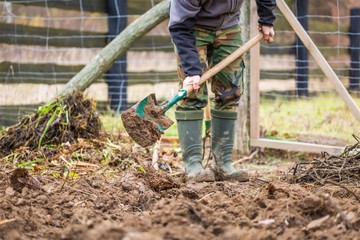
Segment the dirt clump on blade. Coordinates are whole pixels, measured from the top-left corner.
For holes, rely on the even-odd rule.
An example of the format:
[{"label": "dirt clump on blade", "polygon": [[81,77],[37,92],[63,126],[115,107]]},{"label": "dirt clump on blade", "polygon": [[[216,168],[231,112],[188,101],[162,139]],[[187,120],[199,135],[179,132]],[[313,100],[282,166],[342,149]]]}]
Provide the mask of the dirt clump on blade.
[{"label": "dirt clump on blade", "polygon": [[157,125],[150,121],[141,118],[132,107],[125,112],[121,114],[122,121],[128,133],[134,141],[143,147],[146,147],[154,145],[160,138],[161,136],[161,132],[158,128]]},{"label": "dirt clump on blade", "polygon": [[99,138],[102,127],[98,115],[95,110],[95,105],[93,101],[85,98],[81,92],[77,92],[73,94],[58,98],[39,108],[34,115],[28,116],[24,118],[16,125],[9,127],[0,134],[0,155],[4,156],[21,147],[24,147],[33,150],[42,146],[52,144],[56,145],[68,142],[72,143],[79,138],[89,139],[94,138]]},{"label": "dirt clump on blade", "polygon": [[[122,121],[124,126],[130,137],[142,147],[146,147],[154,145],[161,137],[161,134],[173,124],[173,121],[164,115],[164,109],[157,102],[155,94],[150,94],[150,95],[126,111],[121,114]],[[138,109],[140,113],[139,115]]]}]

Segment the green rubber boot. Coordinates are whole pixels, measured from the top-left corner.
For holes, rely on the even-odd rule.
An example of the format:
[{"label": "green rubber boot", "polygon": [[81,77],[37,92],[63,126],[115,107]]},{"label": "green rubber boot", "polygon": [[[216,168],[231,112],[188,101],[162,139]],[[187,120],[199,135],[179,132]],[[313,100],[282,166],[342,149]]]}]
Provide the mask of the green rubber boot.
[{"label": "green rubber boot", "polygon": [[191,111],[175,111],[175,117],[177,121],[178,133],[182,155],[183,160],[186,174],[189,179],[199,182],[204,181],[215,181],[214,173],[208,169],[205,170],[202,165],[202,130],[203,110],[195,110]]},{"label": "green rubber boot", "polygon": [[247,172],[240,170],[235,169],[232,164],[232,153],[234,142],[234,135],[235,125],[237,117],[237,112],[233,111],[227,111],[211,109],[212,123],[211,122],[212,129],[212,142],[211,147],[215,162],[215,169],[216,180],[229,180],[248,181],[249,179]]}]

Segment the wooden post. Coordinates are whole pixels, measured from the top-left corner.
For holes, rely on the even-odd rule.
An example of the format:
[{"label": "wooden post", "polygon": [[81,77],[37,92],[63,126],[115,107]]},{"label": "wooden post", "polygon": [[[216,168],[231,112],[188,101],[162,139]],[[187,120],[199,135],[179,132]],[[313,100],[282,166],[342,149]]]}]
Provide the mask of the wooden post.
[{"label": "wooden post", "polygon": [[[260,127],[259,118],[260,96],[260,91],[259,87],[260,77],[260,64],[259,66],[260,58],[260,44],[254,46],[250,51],[250,75],[251,79],[249,92],[250,90],[250,136],[251,140],[260,138]],[[258,19],[257,14],[257,9],[255,1],[251,1],[250,10],[250,20],[251,24],[250,33],[252,36],[258,32],[257,27],[257,23]]]},{"label": "wooden post", "polygon": [[349,81],[349,90],[360,90],[360,8],[352,8],[351,11],[350,32],[350,45],[351,65]]},{"label": "wooden post", "polygon": [[[235,136],[234,150],[242,154],[247,155],[250,153],[250,140],[249,142],[250,134],[249,130],[250,126],[249,105],[249,85],[250,79],[249,56],[250,55],[246,54],[242,57],[245,63],[244,78],[244,92],[241,98],[239,103],[239,107],[237,125]],[[250,39],[250,0],[245,0],[241,9],[241,20],[240,18],[242,33],[242,38],[245,43]]]},{"label": "wooden post", "polygon": [[[110,108],[118,113],[128,108],[127,97],[127,56],[126,51],[117,59],[104,76],[108,85],[108,93],[110,101]],[[108,37],[109,43],[119,34],[126,28],[128,19],[127,14],[127,0],[107,0],[108,26]]]},{"label": "wooden post", "polygon": [[[297,96],[309,96],[308,87],[308,52],[304,44],[298,36],[296,38],[296,70],[297,76],[296,74]],[[296,8],[296,12],[297,18],[300,23],[303,27],[306,32],[308,29],[308,17],[307,19],[308,11],[308,0],[295,0]]]},{"label": "wooden post", "polygon": [[169,14],[170,0],[165,0],[152,8],[129,25],[112,41],[105,47],[78,73],[66,84],[65,88],[61,91],[60,95],[65,95],[73,93],[75,91],[83,91],[93,82],[109,69],[116,59],[129,49],[133,45],[135,41],[139,39],[156,26],[163,21],[168,18]]}]

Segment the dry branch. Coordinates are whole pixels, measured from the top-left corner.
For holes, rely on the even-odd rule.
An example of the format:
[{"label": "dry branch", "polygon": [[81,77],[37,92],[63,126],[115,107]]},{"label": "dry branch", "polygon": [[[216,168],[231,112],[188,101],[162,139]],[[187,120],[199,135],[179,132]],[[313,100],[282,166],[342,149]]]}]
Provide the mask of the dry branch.
[{"label": "dry branch", "polygon": [[353,136],[357,142],[354,144],[346,147],[343,153],[339,156],[331,155],[325,152],[320,159],[315,159],[310,162],[304,162],[298,163],[288,172],[292,175],[291,179],[297,183],[309,183],[313,182],[322,185],[329,184],[334,185],[340,187],[344,189],[354,196],[356,200],[360,202],[360,198],[356,194],[343,184],[352,184],[356,185],[360,180],[360,138],[354,135]]},{"label": "dry branch", "polygon": [[302,183],[305,182],[313,182],[319,180],[323,181],[342,182],[346,181],[349,182],[355,182],[360,180],[360,138],[354,135],[357,142],[354,144],[346,147],[343,153],[339,156],[331,155],[325,152],[320,159],[315,159],[310,162],[305,162],[297,163],[290,171],[295,178],[296,182]]},{"label": "dry branch", "polygon": [[16,220],[14,217],[13,219],[9,219],[1,220],[0,222],[0,226],[11,222],[16,221]]}]

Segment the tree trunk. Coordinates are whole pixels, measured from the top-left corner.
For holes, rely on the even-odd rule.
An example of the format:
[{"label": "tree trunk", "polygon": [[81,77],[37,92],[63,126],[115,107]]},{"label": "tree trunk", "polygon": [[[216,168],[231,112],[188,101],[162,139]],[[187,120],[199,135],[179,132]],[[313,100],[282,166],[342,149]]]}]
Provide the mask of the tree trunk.
[{"label": "tree trunk", "polygon": [[133,45],[135,41],[139,39],[153,28],[163,21],[168,18],[169,14],[170,0],[164,0],[142,15],[135,21],[128,26],[112,41],[105,47],[78,73],[66,84],[65,88],[61,91],[60,95],[67,95],[79,90],[83,91],[89,86],[111,67],[115,60],[125,52]]}]

